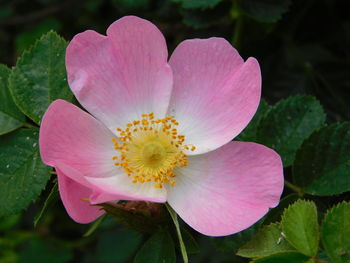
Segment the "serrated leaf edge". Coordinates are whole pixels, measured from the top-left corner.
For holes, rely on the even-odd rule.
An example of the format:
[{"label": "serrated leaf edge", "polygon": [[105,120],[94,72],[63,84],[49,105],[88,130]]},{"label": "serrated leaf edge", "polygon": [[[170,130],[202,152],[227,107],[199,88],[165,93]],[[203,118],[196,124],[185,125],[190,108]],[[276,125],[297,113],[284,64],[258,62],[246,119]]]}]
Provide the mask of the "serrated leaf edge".
[{"label": "serrated leaf edge", "polygon": [[14,96],[14,93],[13,88],[11,82],[12,75],[14,74],[15,70],[19,70],[17,67],[25,58],[29,56],[33,49],[35,49],[38,45],[41,40],[51,34],[55,35],[59,40],[63,42],[68,43],[67,41],[53,30],[50,30],[35,41],[36,42],[27,49],[23,51],[21,56],[19,56],[14,67],[12,67],[11,72],[8,78],[9,91],[10,91],[12,97],[15,104],[22,113],[29,118],[35,123],[40,125],[40,121],[37,122],[37,121],[32,118],[31,114],[27,114],[29,113],[19,105],[21,104],[17,101],[16,96]]},{"label": "serrated leaf edge", "polygon": [[277,19],[263,19],[253,15],[247,12],[243,9],[242,10],[243,13],[247,16],[254,20],[259,21],[257,22],[268,23],[276,23],[280,20],[282,19],[283,15],[289,11],[292,3],[292,1],[288,1],[288,6],[287,6],[285,11],[278,15]]},{"label": "serrated leaf edge", "polygon": [[[291,204],[286,208],[284,210],[281,219],[281,224],[282,232],[285,233],[283,225],[283,221],[285,220],[285,213],[293,206],[297,204],[304,203],[312,204],[314,209],[316,209],[316,215],[317,215],[317,208],[316,204],[312,201],[303,199],[300,199]],[[286,234],[285,237],[285,238],[291,246],[295,248],[297,251],[298,252],[306,256],[309,256],[310,258],[310,255],[308,255],[303,252],[298,250],[294,245],[288,238]],[[317,236],[317,240],[318,248],[316,252],[316,255],[319,249],[320,239],[320,227],[318,221],[317,222],[318,229]],[[316,216],[316,220],[317,220],[317,216]],[[313,256],[315,256],[314,254]]]},{"label": "serrated leaf edge", "polygon": [[[248,263],[256,263],[256,261],[261,259],[276,255],[280,254],[291,253],[298,254],[308,257],[310,257],[298,251],[286,251],[284,252],[278,252],[265,257],[255,258],[251,261]],[[311,257],[310,258],[311,260]]]},{"label": "serrated leaf edge", "polygon": [[[257,131],[256,138],[259,143],[259,138],[258,133],[261,128],[262,123],[268,118],[270,114],[273,114],[273,111],[277,109],[275,108],[281,107],[281,105],[289,105],[293,100],[306,99],[311,99],[311,101],[316,102],[318,106],[322,109],[322,116],[324,120],[326,119],[326,115],[323,107],[319,100],[315,97],[311,95],[303,94],[296,94],[298,95],[291,96],[280,100],[276,103],[274,105],[270,105],[270,107],[263,115],[259,121],[257,125]],[[293,166],[294,163],[297,155],[297,152],[301,149],[303,144],[313,133],[321,128],[326,124],[321,124],[321,126],[313,131],[311,134],[304,139],[300,145],[300,147],[296,150],[294,155],[294,159],[292,163],[285,167]],[[288,140],[286,141],[289,141],[289,137]]]},{"label": "serrated leaf edge", "polygon": [[[350,202],[346,201],[343,201],[335,205],[329,209],[327,211],[323,218],[321,226],[321,236],[322,238],[324,223],[332,213],[334,213],[335,210],[341,208],[339,207],[348,205],[350,210]],[[328,251],[327,252],[324,246],[325,251],[330,258]],[[321,239],[323,245],[323,240],[321,237]]]},{"label": "serrated leaf edge", "polygon": [[[304,140],[302,144],[297,151],[295,157],[295,161],[300,151],[301,153],[303,149],[305,144],[308,143],[308,140],[311,140],[312,136],[316,136],[318,133],[323,132],[323,130],[331,129],[335,126],[341,126],[350,125],[350,121],[346,121],[342,122],[337,122],[327,125],[329,124],[324,124],[313,132]],[[340,193],[329,194],[323,195],[317,194],[313,192],[307,190],[307,187],[303,187],[296,184],[300,187],[307,193],[312,195],[323,196],[335,196],[345,192],[347,191],[344,191]],[[292,172],[293,182],[295,182],[296,181],[294,176],[296,167],[294,162],[293,166],[292,167]],[[321,177],[317,179],[321,179],[323,177]],[[328,173],[330,170],[327,171],[327,172]],[[317,180],[312,181],[313,182]]]},{"label": "serrated leaf edge", "polygon": [[206,6],[194,7],[186,7],[186,6],[185,2],[188,0],[182,1],[184,0],[172,0],[172,2],[180,5],[181,7],[182,8],[188,10],[205,10],[212,9],[223,1],[224,0],[219,0],[215,3],[214,4],[212,3]]},{"label": "serrated leaf edge", "polygon": [[282,230],[281,227],[281,223],[277,222],[274,222],[267,225],[264,225],[252,238],[252,239],[247,242],[242,246],[239,248],[236,254],[237,255],[246,258],[253,258],[254,260],[257,259],[263,258],[277,254],[287,252],[299,252],[296,250],[283,250],[276,252],[274,252],[270,254],[264,256],[250,257],[244,255],[240,255],[239,253],[240,249],[252,241],[259,233],[259,232],[264,230],[267,228],[275,225],[280,228],[281,232],[282,239],[283,238],[287,240],[288,244],[290,244],[289,242],[284,235]]},{"label": "serrated leaf edge", "polygon": [[[22,112],[14,101],[13,96],[10,90],[9,85],[9,81],[10,75],[12,71],[8,66],[4,64],[0,64],[0,71],[2,70],[7,71],[6,74],[7,74],[7,78],[5,81],[7,85],[8,86],[5,86],[10,94],[13,102],[18,109],[17,110],[22,114],[23,114]],[[22,126],[25,121],[25,116],[23,115],[23,119],[19,119],[16,117],[12,115],[7,112],[1,112],[2,114],[7,116],[20,123],[22,124],[18,125],[15,127],[4,132],[0,133],[0,135],[3,135],[11,132],[17,129]]]}]

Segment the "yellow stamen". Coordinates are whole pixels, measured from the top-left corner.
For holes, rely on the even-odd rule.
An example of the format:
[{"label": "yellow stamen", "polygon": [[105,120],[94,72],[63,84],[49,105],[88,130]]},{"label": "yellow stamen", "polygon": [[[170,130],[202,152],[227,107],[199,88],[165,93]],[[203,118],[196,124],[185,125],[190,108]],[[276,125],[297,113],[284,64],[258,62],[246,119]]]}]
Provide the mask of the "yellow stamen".
[{"label": "yellow stamen", "polygon": [[126,129],[116,128],[119,133],[118,140],[114,137],[112,140],[115,150],[120,154],[117,156],[113,156],[112,160],[117,161],[114,164],[121,167],[133,183],[137,183],[154,182],[154,187],[159,188],[163,188],[163,184],[167,183],[173,187],[176,183],[174,169],[177,167],[187,166],[188,160],[184,151],[195,151],[196,147],[193,145],[184,145],[185,139],[184,135],[179,134],[176,127],[179,123],[175,120],[173,116],[167,116],[161,119],[155,119],[154,113],[142,114],[140,120],[135,120],[126,124]]}]

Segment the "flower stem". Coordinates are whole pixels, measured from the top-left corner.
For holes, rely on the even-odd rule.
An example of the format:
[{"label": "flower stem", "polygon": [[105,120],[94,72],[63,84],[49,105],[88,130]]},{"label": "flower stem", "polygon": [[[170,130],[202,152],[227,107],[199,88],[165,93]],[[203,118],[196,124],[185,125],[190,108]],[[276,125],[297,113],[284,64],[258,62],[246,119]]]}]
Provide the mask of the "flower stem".
[{"label": "flower stem", "polygon": [[289,182],[290,181],[285,180],[284,183],[285,186],[292,190],[300,195],[303,195],[304,194],[303,190],[299,187]]},{"label": "flower stem", "polygon": [[173,221],[176,228],[177,233],[180,245],[180,248],[184,263],[188,263],[188,258],[186,249],[183,241],[179,224],[176,212],[172,209],[168,203],[165,203],[166,207],[169,212],[170,215]]},{"label": "flower stem", "polygon": [[105,214],[103,215],[96,220],[90,227],[87,232],[83,235],[83,237],[87,237],[91,235],[102,223],[105,219],[107,214]]},{"label": "flower stem", "polygon": [[30,123],[27,122],[23,124],[23,127],[30,128],[37,128],[39,127]]},{"label": "flower stem", "polygon": [[239,48],[241,36],[242,35],[243,19],[243,15],[240,10],[239,5],[239,0],[233,0],[233,5],[231,11],[231,18],[236,21],[235,22],[234,30],[232,40],[232,45],[237,49]]},{"label": "flower stem", "polygon": [[234,30],[234,35],[232,41],[233,46],[236,48],[238,48],[240,44],[241,34],[242,30],[243,20],[241,16],[237,19]]}]

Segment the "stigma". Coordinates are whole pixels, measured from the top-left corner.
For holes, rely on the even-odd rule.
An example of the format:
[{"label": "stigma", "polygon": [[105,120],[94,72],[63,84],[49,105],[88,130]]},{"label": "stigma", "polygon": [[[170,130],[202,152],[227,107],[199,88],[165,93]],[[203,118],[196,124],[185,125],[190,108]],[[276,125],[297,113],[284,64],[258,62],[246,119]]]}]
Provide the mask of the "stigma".
[{"label": "stigma", "polygon": [[165,183],[174,186],[176,182],[176,175],[174,171],[175,167],[183,167],[188,165],[188,159],[185,153],[187,151],[196,151],[196,146],[189,144],[185,144],[185,135],[179,134],[177,128],[179,124],[173,116],[167,116],[161,119],[156,119],[153,112],[148,114],[142,114],[140,119],[127,123],[125,129],[117,128],[118,138],[113,138],[114,149],[117,151],[117,155],[113,156],[114,165],[119,166],[125,173],[131,179],[132,183],[154,183],[154,187],[162,189]]}]

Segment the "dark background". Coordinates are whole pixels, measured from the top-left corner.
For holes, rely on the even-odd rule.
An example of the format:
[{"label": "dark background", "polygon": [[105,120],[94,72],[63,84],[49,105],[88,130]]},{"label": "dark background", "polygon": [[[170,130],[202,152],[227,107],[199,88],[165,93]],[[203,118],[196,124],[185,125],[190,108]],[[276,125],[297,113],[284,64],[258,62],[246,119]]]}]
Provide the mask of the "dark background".
[{"label": "dark background", "polygon": [[[270,104],[294,94],[309,94],[315,96],[325,108],[329,122],[350,120],[350,3],[345,0],[210,0],[89,0],[18,0],[6,1],[0,0],[0,62],[9,66],[15,65],[17,57],[43,34],[52,29],[68,40],[78,33],[87,29],[93,29],[104,34],[107,27],[118,18],[132,14],[148,19],[157,25],[166,37],[170,54],[177,44],[186,39],[193,38],[224,37],[234,45],[245,59],[251,56],[256,57],[261,65],[263,77],[263,97]],[[49,192],[44,192],[41,199],[20,215],[16,215],[0,222],[0,262],[49,262],[53,263],[74,262],[131,262],[137,250],[148,236],[127,229],[120,224],[109,220],[94,234],[87,238],[81,238],[89,226],[75,224],[67,215],[62,205],[58,201],[50,208],[37,228],[33,229],[33,219]],[[211,239],[191,232],[199,244],[200,254],[191,255],[192,262],[248,262],[242,258],[234,257],[232,251],[228,252]],[[236,238],[224,240],[230,244],[230,250],[238,240],[244,238],[244,234]]]}]

